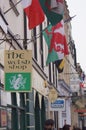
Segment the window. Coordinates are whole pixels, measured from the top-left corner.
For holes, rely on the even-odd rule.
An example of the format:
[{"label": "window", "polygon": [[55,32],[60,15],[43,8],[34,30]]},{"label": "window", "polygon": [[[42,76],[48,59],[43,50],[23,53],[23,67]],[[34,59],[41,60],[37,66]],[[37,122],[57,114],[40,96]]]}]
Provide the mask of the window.
[{"label": "window", "polygon": [[42,32],[41,34],[42,30],[42,23],[40,26],[40,47],[41,53],[40,51],[41,57],[41,63],[42,69],[44,67],[44,63],[43,56],[43,43]]},{"label": "window", "polygon": [[55,69],[54,71],[55,67],[54,69],[54,63],[52,63],[52,68],[53,72],[52,70],[53,76],[53,82],[55,85]]},{"label": "window", "polygon": [[86,97],[86,90],[84,90],[84,94]]},{"label": "window", "polygon": [[37,47],[36,34],[36,28],[34,28],[33,32],[34,44],[34,57],[37,61]]},{"label": "window", "polygon": [[12,115],[11,112],[12,114],[11,108],[7,108],[7,129],[10,130],[12,129],[11,124],[11,119],[12,121],[11,116]]},{"label": "window", "polygon": [[49,65],[49,80],[51,83],[51,62]]},{"label": "window", "polygon": [[74,96],[78,96],[78,92],[73,92],[72,95]]}]

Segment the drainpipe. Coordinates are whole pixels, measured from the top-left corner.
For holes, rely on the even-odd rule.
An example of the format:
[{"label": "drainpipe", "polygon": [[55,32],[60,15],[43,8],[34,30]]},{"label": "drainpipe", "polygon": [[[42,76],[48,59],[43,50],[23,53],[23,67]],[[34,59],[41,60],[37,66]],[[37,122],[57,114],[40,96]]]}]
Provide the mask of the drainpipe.
[{"label": "drainpipe", "polygon": [[27,49],[27,25],[26,27],[27,23],[26,17],[24,12],[24,38],[23,45],[24,49],[28,50]]},{"label": "drainpipe", "polygon": [[[26,130],[27,123],[25,122],[27,122],[26,119],[26,112],[25,99],[25,93],[20,93],[20,106],[24,108],[24,110],[21,115],[20,118],[21,125],[20,128],[22,130]],[[26,47],[27,43],[27,35],[26,26],[27,22],[26,24],[26,17],[24,13],[24,34],[23,47],[25,49],[27,49],[27,45]]]},{"label": "drainpipe", "polygon": [[[29,118],[29,106],[30,108],[29,103],[29,93],[26,93],[26,114],[25,112],[26,116],[26,130],[29,130],[29,124],[30,126],[29,121],[30,123]],[[25,12],[24,15],[24,37],[23,46],[26,51],[27,49],[27,22]]]},{"label": "drainpipe", "polygon": [[[24,130],[30,130],[31,129],[35,130],[35,126],[34,115],[34,107],[33,100],[34,102],[33,89],[32,92],[28,93],[30,92],[26,93],[26,112],[25,110],[26,118],[26,129]],[[24,39],[23,46],[26,51],[27,49],[27,23],[26,16],[24,13]],[[34,121],[33,122],[33,123],[30,122]],[[31,114],[32,112],[32,116]]]}]

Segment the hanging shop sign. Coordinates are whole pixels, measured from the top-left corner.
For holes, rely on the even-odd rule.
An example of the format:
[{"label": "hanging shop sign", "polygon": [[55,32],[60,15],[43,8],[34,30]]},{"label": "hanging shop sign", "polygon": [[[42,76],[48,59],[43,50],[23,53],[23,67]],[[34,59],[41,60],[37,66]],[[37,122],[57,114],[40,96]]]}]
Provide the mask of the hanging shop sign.
[{"label": "hanging shop sign", "polygon": [[85,104],[82,104],[84,103],[78,100],[74,103],[80,108],[84,108],[85,106]]},{"label": "hanging shop sign", "polygon": [[14,91],[12,92],[16,91],[23,92],[25,91],[26,92],[31,91],[31,83],[32,75],[31,77],[32,73],[32,51],[30,50],[5,50],[4,57],[4,65],[5,69],[4,67],[5,75],[5,91]]},{"label": "hanging shop sign", "polygon": [[58,99],[53,102],[50,103],[50,110],[53,111],[65,111],[65,99],[58,98]]},{"label": "hanging shop sign", "polygon": [[48,97],[50,101],[50,102],[54,102],[57,98],[58,94],[58,92],[53,88],[51,89],[50,90]]}]

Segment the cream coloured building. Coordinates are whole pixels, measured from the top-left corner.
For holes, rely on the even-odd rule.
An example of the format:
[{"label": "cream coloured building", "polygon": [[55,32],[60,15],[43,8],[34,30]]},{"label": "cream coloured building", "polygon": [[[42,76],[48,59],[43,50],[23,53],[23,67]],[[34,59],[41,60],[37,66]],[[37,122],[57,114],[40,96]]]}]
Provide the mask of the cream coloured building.
[{"label": "cream coloured building", "polygon": [[[47,66],[46,65],[46,61],[48,52],[48,48],[44,38],[42,35],[42,30],[46,28],[49,24],[46,18],[45,17],[45,21],[42,24],[31,30],[28,29],[28,22],[23,11],[23,9],[21,4],[22,3],[17,0],[1,0],[0,3],[0,86],[1,92],[0,90],[1,95],[0,108],[2,118],[1,119],[0,129],[4,129],[8,128],[9,130],[14,129],[18,130],[16,129],[25,130],[23,129],[31,130],[35,130],[43,128],[45,118],[51,118],[55,119],[55,128],[62,128],[65,118],[68,122],[68,119],[72,117],[71,116],[70,108],[71,108],[69,98],[66,107],[66,111],[62,113],[63,112],[55,111],[50,111],[49,104],[53,99],[54,101],[57,95],[58,95],[62,96],[60,90],[58,92],[58,86],[60,87],[58,79],[62,79],[64,93],[69,95],[70,97],[70,80],[71,66],[72,62],[74,66],[74,59],[72,59],[71,54],[69,55],[65,58],[65,62],[64,71],[60,74],[58,74],[58,70],[56,68],[55,64],[52,63]],[[4,66],[5,68],[4,59],[4,51],[6,50],[10,50],[8,51],[15,50],[32,50],[32,74],[31,72],[32,77],[31,92],[26,92],[22,93],[18,92],[8,92],[4,91]],[[69,40],[69,35],[71,35],[71,27],[70,22],[66,23],[65,24],[65,30],[67,42],[69,43],[70,39]],[[66,4],[65,7],[64,20],[68,19],[69,18],[69,14],[67,14],[66,9]],[[54,89],[54,95],[56,95],[54,98],[50,96],[51,90]],[[63,120],[61,115],[65,116],[64,117]],[[68,110],[69,114],[66,115],[66,114]],[[3,118],[5,119],[4,124],[3,122]],[[17,6],[13,8],[14,4]],[[70,119],[69,123],[71,124],[71,119]],[[29,57],[29,55],[26,56]],[[4,111],[4,116],[3,114]]]}]

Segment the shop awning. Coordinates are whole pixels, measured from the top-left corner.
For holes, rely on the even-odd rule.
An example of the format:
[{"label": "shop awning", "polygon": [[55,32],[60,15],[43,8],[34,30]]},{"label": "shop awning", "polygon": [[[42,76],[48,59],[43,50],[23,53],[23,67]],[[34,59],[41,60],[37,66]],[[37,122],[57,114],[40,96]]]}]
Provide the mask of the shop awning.
[{"label": "shop awning", "polygon": [[74,112],[86,113],[86,109],[75,109]]}]

